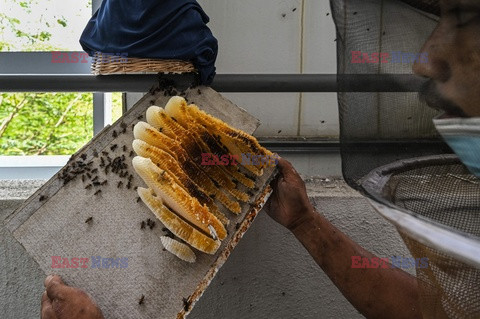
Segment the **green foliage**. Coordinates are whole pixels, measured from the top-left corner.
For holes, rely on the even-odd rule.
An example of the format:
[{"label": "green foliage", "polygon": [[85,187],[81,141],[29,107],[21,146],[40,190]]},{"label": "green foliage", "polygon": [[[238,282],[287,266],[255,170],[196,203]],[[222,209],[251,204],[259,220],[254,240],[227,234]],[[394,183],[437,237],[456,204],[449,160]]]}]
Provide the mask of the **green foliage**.
[{"label": "green foliage", "polygon": [[67,25],[67,21],[63,18],[64,19],[57,19],[57,23],[63,26],[64,27],[68,26]]},{"label": "green foliage", "polygon": [[[53,155],[71,154],[90,140],[93,135],[93,103],[91,94],[61,93],[41,93],[35,94],[29,93],[7,94],[0,94],[0,123],[10,115],[23,100],[25,105],[20,108],[0,138],[0,155],[34,155],[38,154]],[[59,122],[63,117],[63,121]]]},{"label": "green foliage", "polygon": [[112,93],[112,123],[113,123],[121,117],[123,113],[122,104],[122,93],[120,92],[114,92],[116,93]]}]

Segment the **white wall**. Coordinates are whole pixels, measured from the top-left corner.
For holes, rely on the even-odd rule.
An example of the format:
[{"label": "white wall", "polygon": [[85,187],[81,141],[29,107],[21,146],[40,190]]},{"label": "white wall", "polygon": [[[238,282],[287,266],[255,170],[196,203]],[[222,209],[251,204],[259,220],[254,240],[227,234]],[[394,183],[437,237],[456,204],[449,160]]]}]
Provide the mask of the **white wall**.
[{"label": "white wall", "polygon": [[[336,73],[335,29],[331,16],[328,0],[264,0],[260,1],[252,0],[237,1],[233,0],[198,0],[210,18],[209,26],[219,42],[219,53],[217,61],[217,73]],[[338,113],[335,93],[257,93],[253,94],[238,93],[224,95],[261,120],[262,124],[256,132],[256,136],[285,136],[336,137],[338,133]]]}]

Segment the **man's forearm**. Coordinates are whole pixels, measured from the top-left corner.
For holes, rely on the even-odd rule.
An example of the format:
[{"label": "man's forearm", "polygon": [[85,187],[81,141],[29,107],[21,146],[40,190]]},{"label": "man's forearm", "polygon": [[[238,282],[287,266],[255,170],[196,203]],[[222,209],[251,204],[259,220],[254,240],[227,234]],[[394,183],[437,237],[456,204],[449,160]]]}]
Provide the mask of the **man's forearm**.
[{"label": "man's forearm", "polygon": [[375,256],[361,247],[336,228],[321,215],[312,209],[301,220],[291,227],[291,231],[304,246],[318,264],[355,308],[368,318],[422,318],[418,301],[418,289],[416,279],[399,268],[352,268],[352,256],[361,256],[370,259]]}]

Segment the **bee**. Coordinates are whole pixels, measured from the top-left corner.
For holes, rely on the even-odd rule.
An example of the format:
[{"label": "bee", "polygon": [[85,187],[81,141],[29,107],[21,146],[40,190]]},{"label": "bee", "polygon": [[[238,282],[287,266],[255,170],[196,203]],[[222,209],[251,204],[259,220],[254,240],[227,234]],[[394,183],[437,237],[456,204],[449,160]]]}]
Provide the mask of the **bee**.
[{"label": "bee", "polygon": [[118,135],[116,131],[114,130],[112,133],[112,137],[115,138],[117,138]]},{"label": "bee", "polygon": [[81,180],[82,178],[82,182],[85,182],[85,175],[82,175]]},{"label": "bee", "polygon": [[126,186],[127,189],[130,189],[131,187],[131,183],[129,180]]},{"label": "bee", "polygon": [[131,127],[132,132],[134,130],[135,124],[132,124]]},{"label": "bee", "polygon": [[145,221],[142,221],[141,224],[141,229],[145,229],[145,225],[146,225]]},{"label": "bee", "polygon": [[184,311],[188,311],[189,307],[190,307],[190,303],[187,298],[184,298],[183,296],[182,300],[184,305]]},{"label": "bee", "polygon": [[141,120],[143,117],[143,115],[140,115],[136,118],[139,120]]},{"label": "bee", "polygon": [[155,226],[155,221],[151,220],[152,219],[147,219],[147,223],[146,221],[147,227],[148,225],[150,229],[153,229]]},{"label": "bee", "polygon": [[123,186],[123,182],[121,181],[120,180],[117,184],[117,188],[121,188]]},{"label": "bee", "polygon": [[84,187],[86,189],[90,189],[92,186],[92,184],[89,184]]},{"label": "bee", "polygon": [[296,8],[294,8],[293,7],[292,12],[294,12],[298,9]]},{"label": "bee", "polygon": [[98,171],[98,169],[96,168],[90,171],[92,173],[97,173]]},{"label": "bee", "polygon": [[102,151],[102,153],[104,156],[108,156],[110,154],[108,152],[104,151]]},{"label": "bee", "polygon": [[136,200],[137,204],[141,199],[140,197],[137,197]]},{"label": "bee", "polygon": [[165,236],[169,237],[173,239],[174,238],[174,234],[168,229],[164,227],[163,226],[162,231],[166,232],[165,233]]},{"label": "bee", "polygon": [[99,184],[102,185],[102,186],[107,184],[107,182],[109,181],[105,180]]},{"label": "bee", "polygon": [[98,157],[98,153],[95,149],[93,152],[93,155],[96,159]]},{"label": "bee", "polygon": [[94,182],[98,180],[98,176],[96,176],[90,181]]},{"label": "bee", "polygon": [[280,134],[282,131],[283,130],[278,130],[277,134]]},{"label": "bee", "polygon": [[126,144],[125,146],[124,144],[122,148],[123,152],[126,152],[127,150]]},{"label": "bee", "polygon": [[200,89],[197,89],[197,92],[200,96],[202,94]]},{"label": "bee", "polygon": [[110,147],[111,151],[115,151],[115,149],[119,146],[116,144],[114,144]]},{"label": "bee", "polygon": [[96,195],[97,195],[101,193],[101,190],[100,189],[98,190],[93,194]]},{"label": "bee", "polygon": [[86,223],[91,223],[93,219],[93,217],[90,217],[86,219],[85,222]]},{"label": "bee", "polygon": [[145,296],[142,294],[138,302],[139,305],[142,305],[144,302]]},{"label": "bee", "polygon": [[237,231],[240,227],[240,223],[236,223],[235,228]]},{"label": "bee", "polygon": [[47,199],[47,196],[43,195],[42,194],[39,198],[39,201],[43,201]]},{"label": "bee", "polygon": [[82,154],[80,157],[84,160],[88,157],[87,156],[86,154]]}]

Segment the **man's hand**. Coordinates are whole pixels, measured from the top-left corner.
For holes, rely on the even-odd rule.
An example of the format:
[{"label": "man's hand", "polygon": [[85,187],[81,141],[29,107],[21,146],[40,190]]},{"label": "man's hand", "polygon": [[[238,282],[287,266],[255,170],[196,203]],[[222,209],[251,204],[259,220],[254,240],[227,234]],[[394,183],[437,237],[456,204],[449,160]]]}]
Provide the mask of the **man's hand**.
[{"label": "man's hand", "polygon": [[90,296],[82,290],[65,285],[59,276],[50,275],[45,279],[44,283],[46,290],[42,295],[41,304],[41,319],[104,319],[103,315],[101,311]]},{"label": "man's hand", "polygon": [[311,218],[314,212],[313,207],[308,198],[305,185],[300,176],[289,162],[279,157],[278,165],[279,175],[271,184],[273,188],[273,192],[266,205],[266,210],[271,218],[288,229],[292,231],[295,227]]}]

